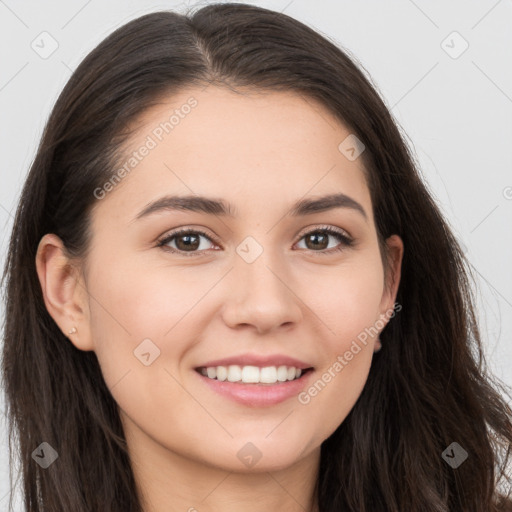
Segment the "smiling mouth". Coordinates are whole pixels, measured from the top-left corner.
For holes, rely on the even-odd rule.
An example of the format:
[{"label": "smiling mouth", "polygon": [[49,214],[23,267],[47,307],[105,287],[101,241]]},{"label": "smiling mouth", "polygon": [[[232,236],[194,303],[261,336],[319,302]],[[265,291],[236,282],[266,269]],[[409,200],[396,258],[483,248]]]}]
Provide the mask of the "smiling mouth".
[{"label": "smiling mouth", "polygon": [[223,381],[235,384],[254,384],[271,386],[277,384],[282,384],[300,379],[313,370],[313,368],[300,369],[293,366],[272,366],[262,367],[252,366],[228,365],[230,366],[200,367],[194,370],[201,375],[212,380]]}]

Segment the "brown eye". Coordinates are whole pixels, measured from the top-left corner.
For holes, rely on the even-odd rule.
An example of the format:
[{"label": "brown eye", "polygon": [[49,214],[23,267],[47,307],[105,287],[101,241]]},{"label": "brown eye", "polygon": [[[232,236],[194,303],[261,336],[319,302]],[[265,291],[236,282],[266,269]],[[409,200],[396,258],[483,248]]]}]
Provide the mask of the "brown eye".
[{"label": "brown eye", "polygon": [[[301,237],[305,240],[306,249],[322,254],[331,254],[334,250],[334,252],[343,250],[353,244],[353,240],[342,231],[339,231],[331,227],[326,227],[310,231]],[[334,238],[341,242],[337,245],[329,247],[330,238]]]},{"label": "brown eye", "polygon": [[193,250],[198,248],[200,244],[200,237],[195,234],[185,234],[181,235],[172,237],[176,239],[176,245],[179,250]]},{"label": "brown eye", "polygon": [[[205,232],[198,230],[182,230],[172,233],[171,233],[159,242],[158,246],[170,251],[171,252],[179,253],[188,256],[194,256],[205,252],[208,248],[208,243],[204,244],[201,239],[205,238],[206,239],[213,243],[210,237]],[[174,242],[175,247],[168,245]]]},{"label": "brown eye", "polygon": [[305,236],[306,246],[311,249],[318,249],[323,250],[327,248],[329,240],[329,235],[324,232],[315,232]]}]

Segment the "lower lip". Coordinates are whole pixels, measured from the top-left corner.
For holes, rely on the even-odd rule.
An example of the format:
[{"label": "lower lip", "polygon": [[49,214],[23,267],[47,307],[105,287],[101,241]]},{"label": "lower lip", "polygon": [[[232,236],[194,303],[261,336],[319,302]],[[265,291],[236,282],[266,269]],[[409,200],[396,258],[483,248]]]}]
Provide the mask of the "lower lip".
[{"label": "lower lip", "polygon": [[274,405],[282,402],[299,394],[301,390],[305,387],[313,372],[312,370],[308,370],[298,379],[291,381],[282,382],[270,385],[268,384],[246,384],[239,382],[234,383],[227,381],[221,381],[206,377],[196,371],[193,372],[211,389],[221,395],[231,399],[236,402],[249,407],[264,407]]}]

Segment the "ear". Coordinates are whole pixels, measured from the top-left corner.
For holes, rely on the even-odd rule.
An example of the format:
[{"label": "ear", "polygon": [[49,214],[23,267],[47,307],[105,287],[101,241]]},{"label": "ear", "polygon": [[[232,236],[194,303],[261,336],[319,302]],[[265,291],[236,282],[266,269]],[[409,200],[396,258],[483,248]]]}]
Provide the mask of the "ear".
[{"label": "ear", "polygon": [[[62,240],[56,234],[45,234],[40,241],[36,256],[36,268],[47,310],[61,330],[78,349],[85,351],[93,350],[93,346],[90,331],[88,294],[82,275],[66,254]],[[73,328],[76,328],[76,332],[70,333]]]},{"label": "ear", "polygon": [[[386,259],[387,264],[385,269],[385,279],[383,293],[379,309],[380,317],[384,326],[379,330],[382,331],[390,319],[393,312],[401,276],[401,267],[404,250],[403,242],[399,236],[395,234],[389,237],[386,241]],[[380,350],[380,341],[376,341],[376,348]]]}]

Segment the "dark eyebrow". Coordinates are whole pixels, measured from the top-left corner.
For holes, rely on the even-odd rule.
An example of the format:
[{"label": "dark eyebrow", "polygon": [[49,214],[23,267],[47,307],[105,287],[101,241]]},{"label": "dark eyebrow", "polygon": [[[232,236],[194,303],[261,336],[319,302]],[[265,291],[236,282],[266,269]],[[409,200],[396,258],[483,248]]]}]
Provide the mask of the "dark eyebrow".
[{"label": "dark eyebrow", "polygon": [[352,209],[358,212],[368,221],[368,217],[362,205],[350,197],[341,193],[318,197],[320,198],[311,198],[300,200],[292,207],[290,214],[293,216],[309,215],[325,211],[336,208],[347,208]]},{"label": "dark eyebrow", "polygon": [[[213,198],[209,198],[202,196],[192,195],[190,196],[165,196],[154,201],[147,205],[133,220],[136,220],[154,213],[167,210],[177,210],[199,212],[215,215],[236,217],[236,208],[220,199]],[[367,215],[362,205],[347,195],[339,193],[315,198],[302,199],[293,205],[289,214],[294,217],[314,214],[336,208],[347,208],[352,209],[358,212],[368,221]]]}]

